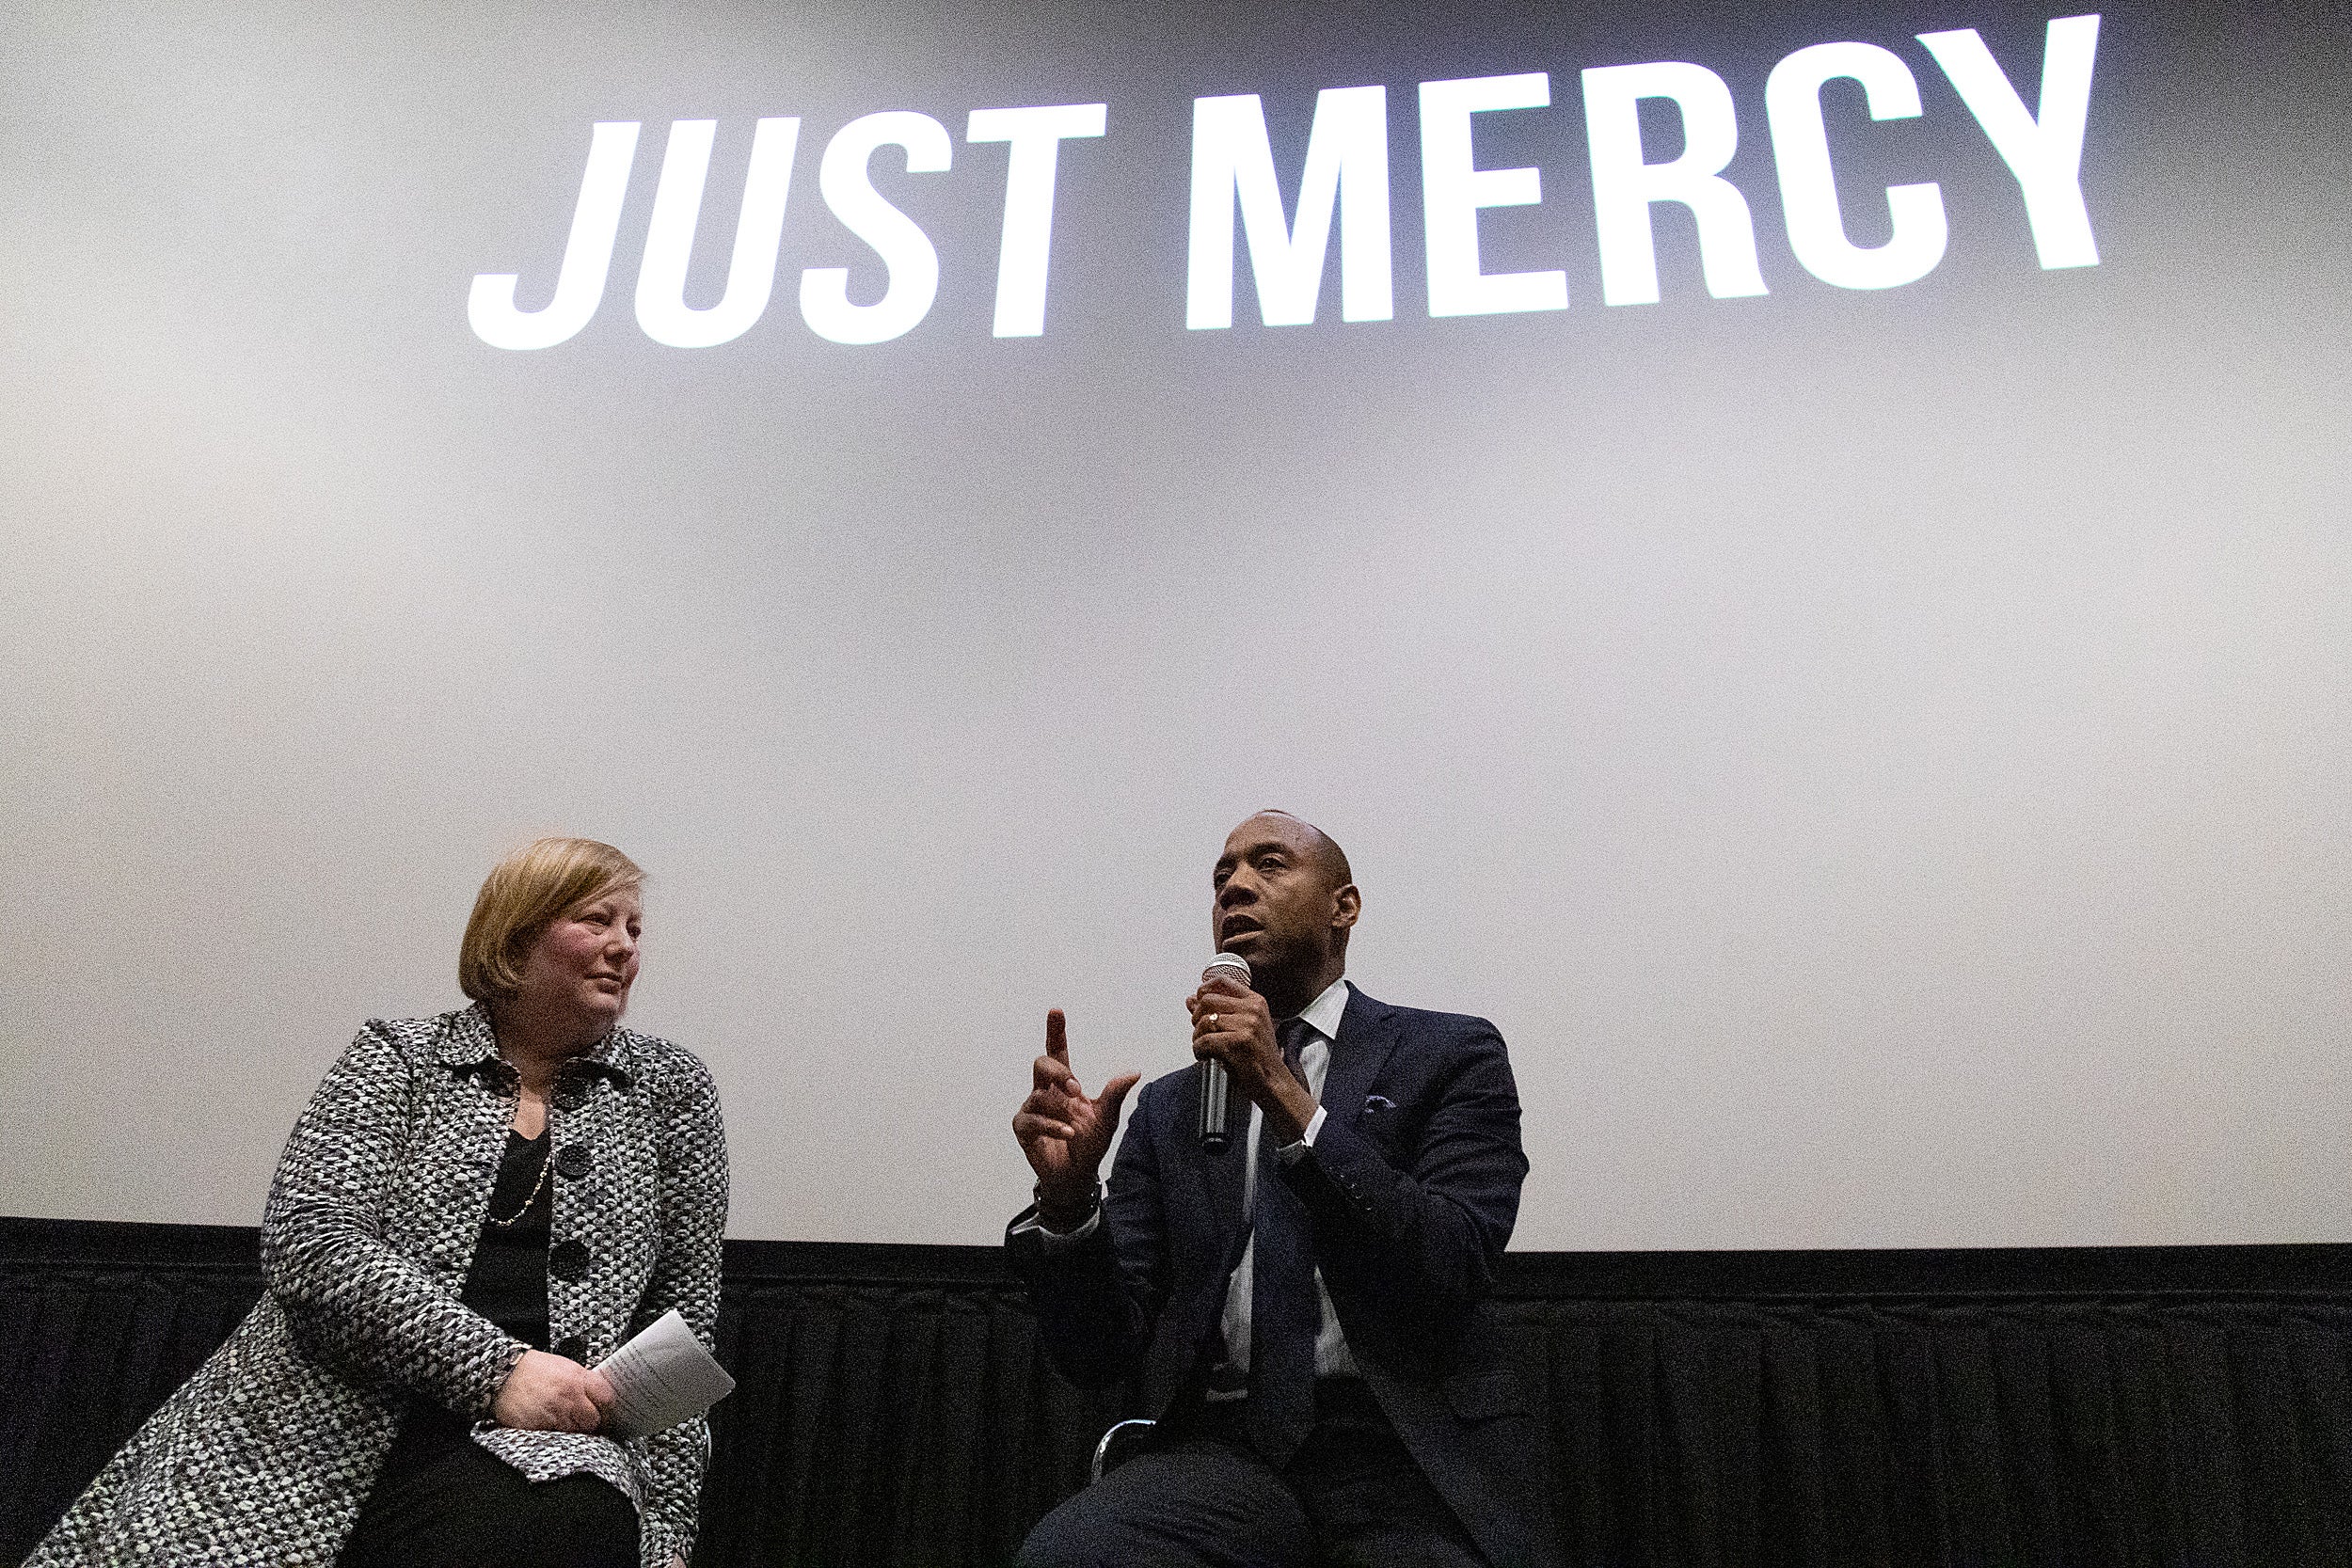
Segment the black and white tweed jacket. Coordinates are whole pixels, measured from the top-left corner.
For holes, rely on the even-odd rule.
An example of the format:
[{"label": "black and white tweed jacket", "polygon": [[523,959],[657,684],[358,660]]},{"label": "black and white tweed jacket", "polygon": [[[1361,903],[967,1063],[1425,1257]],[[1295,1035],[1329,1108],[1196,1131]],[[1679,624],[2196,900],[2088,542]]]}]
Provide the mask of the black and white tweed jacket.
[{"label": "black and white tweed jacket", "polygon": [[[585,1471],[612,1482],[637,1504],[645,1568],[691,1550],[709,1438],[701,1418],[643,1441],[488,1427],[489,1405],[525,1347],[460,1303],[519,1088],[478,1006],[428,1019],[366,1023],[299,1117],[274,1179],[261,1230],[265,1296],[222,1347],[149,1419],[27,1560],[26,1568],[132,1563],[285,1567],[332,1564],[389,1449],[408,1391],[484,1421],[474,1440],[535,1481]],[[621,1028],[563,1070],[548,1112],[554,1186],[548,1291],[550,1335],[558,1351],[592,1364],[674,1306],[707,1346],[716,1323],[728,1175],[717,1090],[700,1061],[674,1044]]]}]

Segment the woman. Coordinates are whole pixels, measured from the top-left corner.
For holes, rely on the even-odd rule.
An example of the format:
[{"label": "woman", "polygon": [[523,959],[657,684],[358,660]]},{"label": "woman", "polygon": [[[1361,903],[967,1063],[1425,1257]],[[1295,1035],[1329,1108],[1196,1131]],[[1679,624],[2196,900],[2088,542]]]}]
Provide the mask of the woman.
[{"label": "woman", "polygon": [[642,1441],[596,1434],[612,1389],[594,1364],[673,1307],[707,1345],[716,1317],[728,1171],[715,1087],[703,1065],[680,1047],[618,1027],[639,964],[642,871],[615,847],[558,837],[537,841],[501,862],[483,886],[460,948],[459,984],[475,1005],[457,1013],[363,1026],[298,1119],[273,1181],[261,1233],[265,1296],[219,1351],[144,1425],[29,1559],[27,1568],[135,1561],[429,1568],[665,1568],[691,1553],[708,1432],[700,1418]]}]

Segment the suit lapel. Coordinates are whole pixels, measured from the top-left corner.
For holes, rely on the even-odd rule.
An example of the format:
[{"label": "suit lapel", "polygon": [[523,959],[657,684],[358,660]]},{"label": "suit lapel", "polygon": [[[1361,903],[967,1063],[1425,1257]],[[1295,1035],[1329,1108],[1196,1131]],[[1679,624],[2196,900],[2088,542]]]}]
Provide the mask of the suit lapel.
[{"label": "suit lapel", "polygon": [[1349,996],[1333,1046],[1321,1101],[1329,1118],[1350,1126],[1360,1117],[1368,1093],[1397,1042],[1393,1009],[1361,992],[1350,982],[1348,988]]}]

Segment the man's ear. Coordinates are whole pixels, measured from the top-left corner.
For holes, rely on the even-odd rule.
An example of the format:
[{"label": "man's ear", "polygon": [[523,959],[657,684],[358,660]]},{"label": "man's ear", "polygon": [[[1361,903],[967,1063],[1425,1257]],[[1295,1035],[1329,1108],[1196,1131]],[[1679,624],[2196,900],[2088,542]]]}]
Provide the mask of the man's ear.
[{"label": "man's ear", "polygon": [[1331,922],[1333,928],[1344,931],[1352,927],[1359,919],[1361,905],[1360,893],[1353,883],[1340,887],[1333,895],[1333,907]]}]

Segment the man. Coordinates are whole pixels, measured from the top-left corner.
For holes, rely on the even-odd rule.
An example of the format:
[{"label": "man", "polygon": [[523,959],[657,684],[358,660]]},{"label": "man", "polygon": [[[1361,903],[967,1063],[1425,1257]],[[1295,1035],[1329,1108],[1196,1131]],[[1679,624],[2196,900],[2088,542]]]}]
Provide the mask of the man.
[{"label": "man", "polygon": [[[1037,1203],[1010,1225],[1007,1244],[1030,1286],[1051,1360],[1073,1382],[1104,1387],[1140,1370],[1149,1410],[1160,1418],[1150,1447],[1041,1520],[1022,1551],[1025,1568],[1126,1568],[1132,1564],[1534,1567],[1551,1562],[1541,1494],[1541,1439],[1512,1370],[1501,1363],[1481,1302],[1512,1229],[1524,1172],[1516,1089],[1502,1038],[1485,1020],[1388,1006],[1341,978],[1361,899],[1340,847],[1298,817],[1269,810],[1235,828],[1216,864],[1213,932],[1217,947],[1248,959],[1254,990],[1216,977],[1187,998],[1196,1064],[1145,1087],[1104,1195],[1097,1176],[1136,1074],[1121,1076],[1089,1097],[1070,1066],[1062,1014],[1048,1013],[1047,1044],[1013,1128],[1037,1178]],[[1223,1153],[1205,1153],[1196,1129],[1198,1077],[1211,1060],[1230,1072],[1235,1132]]]}]

